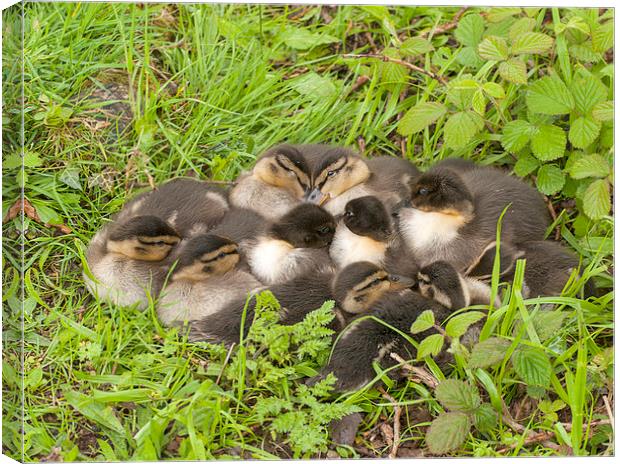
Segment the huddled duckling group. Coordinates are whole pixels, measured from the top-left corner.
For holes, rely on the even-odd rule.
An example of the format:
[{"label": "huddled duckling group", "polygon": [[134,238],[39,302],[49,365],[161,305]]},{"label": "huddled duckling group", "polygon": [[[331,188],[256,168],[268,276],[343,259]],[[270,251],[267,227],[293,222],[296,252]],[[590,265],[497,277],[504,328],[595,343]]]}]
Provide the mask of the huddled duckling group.
[{"label": "huddled duckling group", "polygon": [[[83,273],[89,291],[100,298],[117,305],[145,308],[154,300],[161,323],[170,326],[189,323],[191,339],[232,344],[239,340],[247,297],[268,288],[280,302],[282,324],[294,324],[332,298],[336,303],[333,329],[344,332],[321,376],[334,371],[341,391],[359,387],[374,378],[373,360],[389,366],[391,351],[411,358],[411,347],[397,332],[369,317],[352,324],[359,316],[372,315],[406,333],[421,312],[430,308],[441,322],[454,311],[470,305],[491,303],[490,279],[497,250],[496,235],[497,222],[503,212],[500,247],[500,274],[507,282],[513,278],[517,258],[527,259],[523,296],[559,295],[580,261],[560,245],[543,239],[550,220],[544,200],[534,188],[498,169],[458,159],[443,160],[422,174],[410,161],[388,156],[367,159],[346,148],[323,145],[283,145],[276,146],[259,157],[252,170],[241,175],[230,190],[189,178],[174,179],[130,200],[108,225],[95,234],[86,253],[90,270]],[[432,328],[413,337],[422,340],[436,329]],[[253,321],[253,308],[249,304],[245,321]]]}]

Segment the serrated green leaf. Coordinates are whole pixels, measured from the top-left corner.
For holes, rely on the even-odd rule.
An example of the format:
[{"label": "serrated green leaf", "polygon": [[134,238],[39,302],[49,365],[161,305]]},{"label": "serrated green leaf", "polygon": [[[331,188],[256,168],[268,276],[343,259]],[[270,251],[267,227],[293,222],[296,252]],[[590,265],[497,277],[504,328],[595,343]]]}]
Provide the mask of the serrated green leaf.
[{"label": "serrated green leaf", "polygon": [[458,90],[476,90],[481,86],[476,80],[470,79],[460,79],[450,83],[450,88]]},{"label": "serrated green leaf", "polygon": [[522,120],[514,120],[507,123],[504,127],[501,139],[501,143],[505,150],[514,153],[519,151],[526,146],[529,141],[531,136],[535,129],[528,121]]},{"label": "serrated green leaf", "polygon": [[[408,74],[407,68],[397,63],[379,61],[375,64],[381,72],[381,80],[386,83],[393,84],[402,83],[406,81]],[[401,57],[399,51],[394,48],[388,47],[383,50],[383,54],[391,58],[400,59]]]},{"label": "serrated green leaf", "polygon": [[494,98],[505,98],[505,93],[503,87],[499,84],[492,82],[485,82],[482,87],[485,93],[489,95]]},{"label": "serrated green leaf", "polygon": [[444,336],[441,334],[434,334],[429,336],[424,339],[419,343],[417,355],[417,359],[423,359],[424,357],[431,356],[433,357],[440,353],[444,343]]},{"label": "serrated green leaf", "polygon": [[515,39],[512,45],[511,50],[513,54],[541,54],[547,52],[553,45],[553,39],[545,34],[536,32],[524,32]]},{"label": "serrated green leaf", "polygon": [[508,340],[492,337],[478,343],[473,348],[468,363],[469,368],[485,368],[497,364],[503,360],[511,343]]},{"label": "serrated green leaf", "polygon": [[595,154],[590,155],[583,155],[574,160],[570,167],[569,172],[574,179],[581,179],[589,177],[596,177],[600,178],[605,177],[610,174],[610,167],[607,161],[601,155]]},{"label": "serrated green leaf", "polygon": [[480,405],[481,401],[479,394],[476,388],[461,380],[455,379],[448,379],[440,382],[435,391],[435,395],[438,401],[447,409],[451,411],[457,411],[471,413]]},{"label": "serrated green leaf", "polygon": [[591,34],[590,33],[590,29],[588,25],[582,17],[578,16],[572,16],[566,24],[566,28],[575,30],[587,35]]},{"label": "serrated green leaf", "polygon": [[458,53],[456,59],[458,63],[464,66],[475,68],[477,69],[483,65],[486,62],[480,58],[477,53],[477,49],[473,47],[468,46],[462,48]]},{"label": "serrated green leaf", "polygon": [[42,159],[40,157],[37,153],[30,151],[25,151],[24,153],[23,162],[25,167],[37,167],[42,165],[43,163]]},{"label": "serrated green leaf", "polygon": [[444,140],[448,147],[453,148],[458,148],[465,145],[484,127],[484,123],[481,117],[475,113],[471,112],[458,112],[449,117],[444,126]]},{"label": "serrated green leaf", "polygon": [[488,20],[493,23],[501,22],[513,16],[521,14],[521,8],[517,7],[494,7],[489,10],[487,17]]},{"label": "serrated green leaf", "polygon": [[593,107],[592,111],[592,115],[594,119],[601,122],[613,120],[614,116],[614,101],[607,101],[605,102],[599,103]]},{"label": "serrated green leaf", "polygon": [[589,63],[595,63],[601,61],[602,57],[601,53],[597,53],[592,50],[591,40],[583,43],[571,45],[569,48],[569,55],[573,58],[582,62]]},{"label": "serrated green leaf", "polygon": [[501,61],[508,59],[509,55],[508,46],[505,39],[495,36],[488,36],[478,45],[478,52],[481,58],[488,60]]},{"label": "serrated green leaf", "polygon": [[434,50],[433,46],[428,40],[421,37],[412,37],[407,39],[401,44],[400,49],[401,53],[408,56],[417,56]]},{"label": "serrated green leaf", "polygon": [[331,44],[329,43],[339,42],[338,38],[325,34],[314,33],[304,28],[299,28],[291,27],[281,36],[285,44],[290,47],[299,50],[307,50],[322,45]]},{"label": "serrated green leaf", "polygon": [[609,190],[609,185],[607,181],[602,179],[598,179],[591,183],[583,194],[583,205],[585,214],[590,218],[595,220],[609,214],[611,206]]},{"label": "serrated green leaf", "polygon": [[64,395],[66,402],[86,418],[91,420],[120,434],[125,434],[125,430],[111,408],[100,403],[88,396],[76,391],[66,391]]},{"label": "serrated green leaf", "polygon": [[424,102],[416,105],[408,110],[399,122],[397,130],[402,135],[409,135],[423,130],[445,114],[447,109],[443,104],[435,102]]},{"label": "serrated green leaf", "polygon": [[532,317],[531,321],[541,342],[543,342],[558,334],[558,332],[562,326],[564,320],[567,316],[567,312],[557,311],[540,311]]},{"label": "serrated green leaf", "polygon": [[574,79],[571,85],[571,91],[575,100],[575,109],[579,111],[582,115],[588,114],[592,109],[596,105],[607,100],[607,90],[603,84],[599,80],[592,76],[587,77]]},{"label": "serrated green leaf", "polygon": [[418,316],[410,328],[410,332],[414,334],[420,333],[432,327],[435,323],[434,314],[432,310],[425,310]]},{"label": "serrated green leaf", "polygon": [[332,96],[336,93],[336,88],[333,82],[327,77],[321,76],[317,73],[311,72],[301,76],[292,81],[291,85],[299,94],[317,98],[324,98]]},{"label": "serrated green leaf", "polygon": [[472,107],[479,115],[484,116],[486,109],[486,99],[482,90],[477,90],[474,94],[472,100]]},{"label": "serrated green leaf", "polygon": [[526,154],[520,155],[519,158],[515,164],[514,169],[515,174],[520,177],[524,177],[535,171],[540,165],[540,162],[534,157],[531,154],[527,153]]},{"label": "serrated green leaf", "polygon": [[79,169],[73,168],[67,168],[60,174],[59,179],[60,181],[68,186],[77,190],[81,190],[82,188],[80,180],[80,173]]},{"label": "serrated green leaf", "polygon": [[527,385],[526,389],[527,395],[531,397],[536,399],[540,399],[544,397],[546,392],[546,388],[538,385]]},{"label": "serrated green leaf", "polygon": [[529,385],[546,387],[550,386],[552,368],[549,358],[543,350],[539,348],[528,346],[522,346],[514,352],[511,358],[513,366],[518,376]]},{"label": "serrated green leaf", "polygon": [[485,317],[485,313],[478,311],[471,311],[455,316],[450,319],[446,325],[445,330],[448,336],[454,338],[458,338],[465,334],[468,328],[473,324]]},{"label": "serrated green leaf", "polygon": [[468,415],[460,412],[449,412],[451,413],[441,414],[431,423],[426,435],[426,442],[429,449],[433,454],[443,454],[458,449],[464,442],[471,427],[470,419]]},{"label": "serrated green leaf", "polygon": [[544,125],[539,127],[535,134],[532,136],[531,143],[532,152],[540,161],[550,161],[564,156],[566,144],[566,134],[561,128],[553,125]]},{"label": "serrated green leaf", "polygon": [[563,188],[565,181],[565,176],[563,171],[558,166],[551,164],[544,164],[538,171],[536,181],[537,187],[540,192],[546,195],[552,195],[558,192]]},{"label": "serrated green leaf", "polygon": [[585,148],[591,145],[596,139],[600,133],[601,123],[588,116],[584,117],[583,116],[576,119],[571,125],[569,132],[569,140],[574,147],[581,148]]},{"label": "serrated green leaf", "polygon": [[613,21],[608,21],[608,22],[595,28],[592,32],[592,47],[595,52],[605,52],[613,46]]},{"label": "serrated green leaf", "polygon": [[497,422],[497,414],[494,408],[488,403],[483,403],[476,409],[473,415],[473,419],[475,428],[479,431],[484,433],[493,429]]},{"label": "serrated green leaf", "polygon": [[530,32],[535,28],[536,22],[533,18],[524,17],[517,20],[511,27],[509,31],[509,38],[513,43],[521,34],[525,33]]},{"label": "serrated green leaf", "polygon": [[564,114],[568,113],[575,107],[575,101],[570,91],[561,79],[555,75],[545,77],[530,84],[526,96],[526,101],[529,109],[533,112],[551,115]]},{"label": "serrated green leaf", "polygon": [[527,84],[527,70],[525,62],[517,58],[513,58],[500,64],[498,70],[501,77],[506,80],[518,84]]},{"label": "serrated green leaf", "polygon": [[467,15],[461,18],[455,31],[455,38],[464,45],[470,47],[477,47],[482,39],[485,25],[484,20],[478,13]]}]

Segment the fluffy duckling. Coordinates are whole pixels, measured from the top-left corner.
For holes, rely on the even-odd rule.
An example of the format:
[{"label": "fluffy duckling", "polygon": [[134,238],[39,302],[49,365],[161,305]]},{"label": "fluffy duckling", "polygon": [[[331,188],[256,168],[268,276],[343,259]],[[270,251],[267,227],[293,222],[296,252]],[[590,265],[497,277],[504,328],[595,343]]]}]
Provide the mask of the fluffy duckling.
[{"label": "fluffy duckling", "polygon": [[402,208],[398,213],[399,230],[405,242],[420,265],[424,266],[435,261],[444,260],[454,265],[458,271],[463,271],[476,260],[487,245],[495,236],[497,222],[504,208],[510,205],[503,219],[502,228],[502,242],[515,243],[542,239],[550,220],[548,212],[542,197],[533,187],[494,168],[477,167],[457,174],[454,169],[432,168],[413,182],[410,205]]},{"label": "fluffy duckling", "polygon": [[[473,305],[489,304],[491,297],[491,290],[488,284],[467,276],[463,276],[450,264],[444,261],[437,261],[426,266],[419,271],[418,276],[418,289],[421,294],[427,298],[434,300],[451,310],[456,310]],[[498,298],[495,302],[498,306],[500,302]]]},{"label": "fluffy duckling", "polygon": [[248,245],[247,258],[253,274],[264,283],[270,285],[289,280],[297,276],[310,273],[314,270],[331,265],[327,247],[331,243],[336,226],[334,218],[327,212],[320,207],[309,203],[304,203],[297,206],[278,220],[270,224],[266,232],[259,237],[253,244]]},{"label": "fluffy duckling", "polygon": [[284,215],[300,202],[310,188],[310,169],[304,155],[300,150],[300,146],[284,144],[272,148],[259,157],[252,171],[239,177],[236,185],[230,190],[230,202],[237,207],[255,210],[269,220],[275,220]]},{"label": "fluffy duckling", "polygon": [[169,326],[182,324],[186,321],[194,321],[218,313],[229,304],[239,298],[246,298],[248,294],[262,286],[250,273],[235,269],[240,257],[237,244],[226,238],[211,234],[202,234],[194,237],[185,243],[179,253],[179,257],[170,277],[170,281],[161,292],[156,311],[163,325]]},{"label": "fluffy duckling", "polygon": [[344,213],[338,222],[336,230],[329,252],[332,259],[337,266],[341,268],[358,261],[367,261],[379,265],[383,265],[386,253],[393,231],[391,218],[385,206],[375,196],[364,196],[350,201],[346,204]]},{"label": "fluffy duckling", "polygon": [[96,280],[92,280],[85,271],[83,276],[88,290],[95,296],[115,305],[126,306],[136,305],[140,309],[146,309],[150,295],[157,295],[166,277],[167,268],[172,258],[171,252],[181,239],[178,233],[166,222],[156,216],[148,215],[140,215],[110,224],[99,231],[93,238],[87,250],[86,255],[90,271]]},{"label": "fluffy duckling", "polygon": [[323,204],[327,211],[335,215],[343,214],[347,203],[353,199],[369,195],[377,196],[380,200],[390,207],[402,201],[408,194],[408,182],[420,175],[416,167],[406,160],[387,156],[373,158],[366,160],[351,150],[340,147],[326,147],[323,155],[315,165],[312,176],[314,189],[308,194],[308,200],[314,203]]},{"label": "fluffy duckling", "polygon": [[[503,281],[512,282],[514,278],[515,267],[517,259],[526,259],[522,293],[525,298],[534,298],[540,296],[554,296],[561,295],[572,274],[579,266],[579,258],[559,243],[549,240],[520,243],[518,247],[507,246],[502,242],[500,246],[501,259],[500,274]],[[493,268],[493,262],[496,252],[494,241],[470,270],[467,275],[482,279],[490,279]],[[595,287],[591,280],[587,280],[584,290],[584,297],[595,295]]]}]

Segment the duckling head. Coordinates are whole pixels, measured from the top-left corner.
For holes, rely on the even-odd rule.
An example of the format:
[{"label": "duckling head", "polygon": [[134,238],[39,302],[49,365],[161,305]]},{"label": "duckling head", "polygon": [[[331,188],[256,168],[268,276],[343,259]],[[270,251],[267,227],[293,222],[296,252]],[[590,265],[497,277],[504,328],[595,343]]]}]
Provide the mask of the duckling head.
[{"label": "duckling head", "polygon": [[363,313],[371,309],[372,305],[388,291],[397,291],[412,287],[416,283],[413,279],[389,273],[371,262],[356,262],[347,266],[340,271],[333,282],[333,294],[340,307],[345,311],[352,314]]},{"label": "duckling head", "polygon": [[370,177],[371,173],[367,164],[361,157],[348,149],[339,147],[335,147],[329,150],[316,166],[312,175],[314,188],[307,196],[307,200],[312,203],[321,204],[364,182]]},{"label": "duckling head", "polygon": [[205,280],[212,276],[217,276],[224,275],[235,267],[239,260],[239,254],[238,245],[230,239],[220,236],[212,234],[204,234],[193,237],[185,244],[180,252],[178,260],[173,272],[172,277],[172,281],[185,280],[196,282]]},{"label": "duckling head", "polygon": [[436,261],[426,266],[419,271],[417,284],[419,292],[427,298],[432,299],[450,309],[459,309],[467,306],[466,290],[459,274],[455,268],[447,262],[443,261]]},{"label": "duckling head", "polygon": [[166,222],[155,216],[143,215],[133,217],[127,221],[117,224],[113,227],[108,238],[107,247],[109,252],[121,254],[131,259],[146,261],[160,261],[166,258],[172,249],[180,240],[178,233]]},{"label": "duckling head", "polygon": [[343,222],[351,232],[357,235],[369,237],[377,241],[383,242],[389,239],[393,231],[392,225],[389,214],[386,208],[380,200],[373,196],[364,196],[350,201],[346,204],[343,216]]},{"label": "duckling head", "polygon": [[467,187],[457,174],[450,170],[444,169],[435,169],[424,174],[414,181],[411,187],[411,205],[415,208],[427,212],[435,212],[455,216],[461,216],[470,220],[473,214],[474,207],[472,195]]},{"label": "duckling head", "polygon": [[283,188],[292,194],[295,198],[302,199],[310,188],[310,169],[303,154],[295,147],[287,144],[283,144],[272,148],[260,157],[253,170],[253,175],[265,183],[277,187]]},{"label": "duckling head", "polygon": [[333,238],[336,226],[335,220],[332,215],[319,206],[309,203],[302,203],[294,208],[282,217],[270,227],[269,235],[278,240],[282,240],[290,244],[295,248],[322,248],[328,246],[331,242]]}]

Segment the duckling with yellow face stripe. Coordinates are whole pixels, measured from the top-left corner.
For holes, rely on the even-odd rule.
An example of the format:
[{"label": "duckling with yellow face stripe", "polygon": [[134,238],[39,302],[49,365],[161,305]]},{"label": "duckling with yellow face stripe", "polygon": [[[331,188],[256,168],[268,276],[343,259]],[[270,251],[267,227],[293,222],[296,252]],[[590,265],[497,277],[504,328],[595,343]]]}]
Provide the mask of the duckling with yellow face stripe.
[{"label": "duckling with yellow face stripe", "polygon": [[230,200],[233,205],[239,208],[246,208],[254,210],[269,220],[275,220],[287,213],[295,206],[300,203],[310,187],[310,169],[304,155],[299,146],[284,144],[270,149],[259,158],[251,172],[242,175],[230,192]]},{"label": "duckling with yellow face stripe", "polygon": [[374,195],[390,209],[409,195],[408,182],[412,179],[417,178],[419,172],[415,166],[406,160],[387,156],[376,157],[365,160],[353,151],[342,147],[325,147],[324,153],[320,159],[315,162],[312,177],[313,189],[308,195],[308,200],[324,206],[326,210],[335,215],[339,215],[343,213],[348,202],[353,199],[370,195]]},{"label": "duckling with yellow face stripe", "polygon": [[162,291],[157,307],[158,316],[163,324],[169,326],[181,324],[186,321],[192,321],[216,314],[236,299],[245,297],[262,285],[249,273],[235,268],[240,258],[237,244],[230,240],[216,235],[199,235],[185,243],[179,253],[179,258],[172,273],[170,281]]}]

